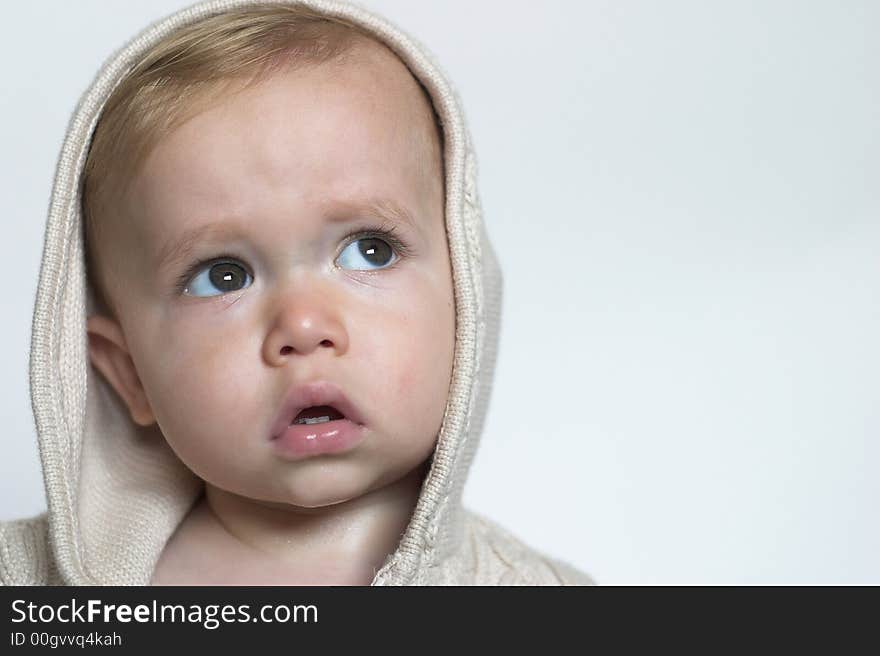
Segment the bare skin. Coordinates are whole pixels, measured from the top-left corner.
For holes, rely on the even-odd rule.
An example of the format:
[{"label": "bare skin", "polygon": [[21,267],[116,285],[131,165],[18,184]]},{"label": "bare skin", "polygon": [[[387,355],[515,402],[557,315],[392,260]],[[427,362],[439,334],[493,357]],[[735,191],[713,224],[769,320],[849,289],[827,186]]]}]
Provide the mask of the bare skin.
[{"label": "bare skin", "polygon": [[[435,129],[425,100],[404,64],[387,51],[372,47],[341,67],[318,66],[278,75],[197,115],[161,140],[129,187],[121,211],[129,221],[107,232],[121,274],[110,291],[120,316],[92,316],[88,321],[90,360],[126,403],[135,424],[157,425],[176,455],[205,482],[205,492],[168,542],[155,568],[154,584],[368,584],[389,553],[393,552],[412,514],[443,417],[452,370],[455,319],[451,271],[443,215],[443,190],[439,144],[423,135]],[[334,381],[363,414],[367,437],[351,451],[292,460],[277,457],[268,439],[283,398],[292,386],[318,380]],[[340,256],[355,228],[392,226],[408,252],[390,265],[364,271]],[[237,236],[198,241],[190,258],[176,265],[159,266],[159,253],[186,232],[209,223],[236,227]],[[360,209],[363,198],[389,198],[413,215],[414,225],[395,219],[375,219]],[[236,263],[240,288],[219,293],[208,274],[220,255],[223,261]],[[183,294],[175,283],[199,260]]]},{"label": "bare skin", "polygon": [[[310,513],[303,509],[292,518],[290,510],[281,511],[249,503],[236,496],[210,485],[169,541],[153,574],[152,585],[369,585],[387,555],[395,549],[412,511],[412,501],[417,495],[424,473],[416,469],[400,481],[346,503],[336,504]],[[366,535],[364,528],[371,534],[372,553],[363,549]],[[351,537],[360,533],[360,539]]]}]

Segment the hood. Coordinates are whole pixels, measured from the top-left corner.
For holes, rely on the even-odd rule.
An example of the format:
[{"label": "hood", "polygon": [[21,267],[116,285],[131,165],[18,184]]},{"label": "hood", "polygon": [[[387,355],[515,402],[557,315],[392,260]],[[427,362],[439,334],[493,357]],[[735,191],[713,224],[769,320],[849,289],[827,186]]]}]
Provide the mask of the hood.
[{"label": "hood", "polygon": [[[83,169],[94,129],[109,94],[149,47],[175,29],[229,9],[267,3],[237,0],[213,0],[192,5],[146,27],[107,59],[73,111],[60,154],[51,195],[32,328],[30,386],[47,496],[50,541],[61,578],[69,585],[147,585],[162,549],[201,491],[201,481],[183,465],[163,440],[153,440],[131,420],[126,407],[91,364],[88,355],[86,321],[95,306],[86,271],[81,197]],[[358,6],[336,1],[306,0],[298,3],[324,14],[343,17],[362,26],[397,54],[428,92],[444,130],[445,190],[445,221],[453,279],[456,319],[453,370],[444,417],[434,452],[416,507],[396,550],[390,554],[372,582],[376,585],[403,585],[413,582],[421,569],[439,567],[459,549],[465,518],[460,499],[484,422],[492,381],[498,339],[502,278],[483,224],[476,184],[476,161],[458,95],[430,53],[417,41],[386,20]]]}]

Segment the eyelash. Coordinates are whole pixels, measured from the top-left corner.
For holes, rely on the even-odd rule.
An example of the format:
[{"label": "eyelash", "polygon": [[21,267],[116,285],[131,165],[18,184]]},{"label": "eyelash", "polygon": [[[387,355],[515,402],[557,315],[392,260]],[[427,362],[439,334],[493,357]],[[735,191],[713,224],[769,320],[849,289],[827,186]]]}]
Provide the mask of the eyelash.
[{"label": "eyelash", "polygon": [[[380,238],[386,241],[398,255],[398,260],[383,270],[392,269],[400,260],[412,257],[413,251],[398,235],[395,226],[384,224],[378,227],[369,227],[355,230],[346,235],[343,239],[346,248],[352,243],[365,238]],[[196,261],[189,265],[176,282],[176,292],[182,295],[193,276],[205,266],[231,260],[241,261],[243,259],[231,253],[225,253],[220,255]]]}]

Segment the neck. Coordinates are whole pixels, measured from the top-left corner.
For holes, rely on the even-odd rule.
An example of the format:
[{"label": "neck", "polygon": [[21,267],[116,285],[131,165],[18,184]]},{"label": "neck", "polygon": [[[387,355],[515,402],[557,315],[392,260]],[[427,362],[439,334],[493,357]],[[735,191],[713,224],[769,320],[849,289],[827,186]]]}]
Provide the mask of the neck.
[{"label": "neck", "polygon": [[344,502],[316,508],[307,508],[246,498],[205,483],[205,496],[200,505],[207,521],[222,539],[228,539],[244,552],[264,562],[267,557],[292,571],[327,572],[337,576],[345,572],[359,572],[364,584],[368,584],[387,556],[395,550],[415,508],[427,468],[424,464],[397,481]]}]

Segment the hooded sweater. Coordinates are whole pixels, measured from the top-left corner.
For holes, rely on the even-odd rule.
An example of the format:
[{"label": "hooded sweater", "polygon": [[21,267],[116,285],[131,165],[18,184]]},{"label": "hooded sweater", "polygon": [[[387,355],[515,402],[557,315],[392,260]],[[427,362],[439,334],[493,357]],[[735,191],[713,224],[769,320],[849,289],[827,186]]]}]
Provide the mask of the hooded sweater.
[{"label": "hooded sweater", "polygon": [[[113,390],[93,368],[88,358],[86,320],[96,306],[86,271],[81,197],[83,169],[95,126],[110,92],[151,46],[176,29],[227,10],[259,3],[252,0],[212,0],[192,5],[146,27],[107,59],[73,111],[57,164],[44,235],[44,246],[34,310],[29,366],[31,395],[47,499],[47,511],[35,517],[0,523],[0,583],[7,585],[148,585],[162,550],[201,492],[204,483],[179,460],[164,440],[146,440]],[[298,3],[328,16],[342,17],[363,27],[404,62],[430,96],[444,133],[445,221],[454,289],[456,321],[452,377],[443,420],[414,511],[397,546],[376,573],[371,585],[587,585],[593,580],[568,563],[535,550],[491,520],[462,506],[462,492],[482,431],[490,397],[498,344],[502,293],[502,274],[482,220],[475,156],[459,97],[433,56],[417,40],[375,13],[348,2],[305,0]]]}]

